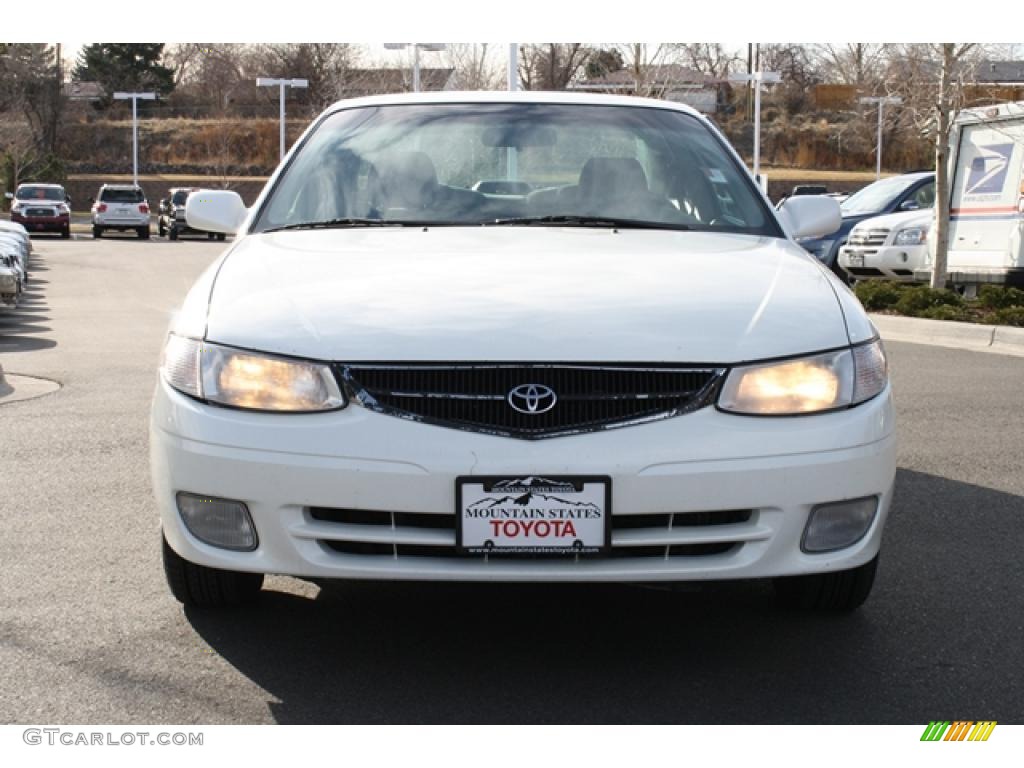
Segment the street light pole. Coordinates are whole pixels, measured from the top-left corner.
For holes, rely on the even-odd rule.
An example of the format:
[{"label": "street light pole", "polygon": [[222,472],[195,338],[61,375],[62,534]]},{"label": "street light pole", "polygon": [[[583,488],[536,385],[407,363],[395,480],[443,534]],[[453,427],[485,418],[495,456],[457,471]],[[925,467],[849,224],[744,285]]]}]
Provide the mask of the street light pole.
[{"label": "street light pole", "polygon": [[515,91],[519,90],[518,64],[518,43],[509,43],[509,49],[507,71],[507,90],[511,91]]},{"label": "street light pole", "polygon": [[898,97],[861,97],[858,102],[865,104],[878,104],[878,110],[877,137],[876,154],[876,180],[880,179],[882,159],[883,131],[883,113],[885,104],[902,104],[902,99]]},{"label": "street light pole", "polygon": [[115,92],[112,97],[116,100],[131,100],[132,104],[133,142],[133,181],[134,185],[138,186],[138,128],[137,105],[138,100],[156,100],[156,94],[152,92]]},{"label": "street light pole", "polygon": [[754,90],[754,135],[753,158],[753,174],[756,178],[760,173],[760,96],[762,83],[776,83],[781,82],[781,75],[777,72],[756,71],[746,75],[731,75],[729,79],[735,82],[752,82]]},{"label": "street light pole", "polygon": [[285,156],[286,144],[286,126],[285,91],[286,87],[299,88],[308,88],[308,79],[285,79],[260,77],[256,81],[258,87],[279,87],[279,153],[281,162]]}]

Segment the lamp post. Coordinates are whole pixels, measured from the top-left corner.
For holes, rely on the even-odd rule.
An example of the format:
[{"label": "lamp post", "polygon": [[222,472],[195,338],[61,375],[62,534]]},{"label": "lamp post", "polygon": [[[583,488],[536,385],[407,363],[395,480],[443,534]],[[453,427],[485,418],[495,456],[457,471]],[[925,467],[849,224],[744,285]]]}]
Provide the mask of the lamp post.
[{"label": "lamp post", "polygon": [[752,82],[754,89],[754,137],[753,160],[753,173],[756,178],[760,173],[760,102],[761,84],[766,83],[776,83],[781,82],[781,75],[777,72],[756,71],[749,74],[743,74],[731,75],[729,79],[734,82]]},{"label": "lamp post", "polygon": [[279,144],[280,161],[283,161],[286,146],[285,91],[286,87],[299,88],[308,88],[308,79],[273,78],[259,77],[256,82],[258,87],[279,87],[279,118],[280,124],[279,131],[280,135]]},{"label": "lamp post", "polygon": [[443,43],[385,43],[384,48],[390,50],[402,50],[411,46],[413,50],[413,92],[420,92],[420,77],[419,54],[420,50],[429,51],[441,51],[446,49],[447,45]]},{"label": "lamp post", "polygon": [[507,91],[515,91],[519,90],[518,62],[519,43],[509,43],[509,49],[507,71]]},{"label": "lamp post", "polygon": [[883,113],[885,104],[902,104],[902,99],[898,97],[862,97],[858,101],[863,104],[878,104],[878,113],[876,157],[876,180],[880,179],[882,158],[883,126]]},{"label": "lamp post", "polygon": [[112,97],[116,100],[131,100],[132,104],[133,138],[133,183],[138,187],[138,129],[137,106],[138,100],[156,100],[156,94],[152,92],[115,92]]}]

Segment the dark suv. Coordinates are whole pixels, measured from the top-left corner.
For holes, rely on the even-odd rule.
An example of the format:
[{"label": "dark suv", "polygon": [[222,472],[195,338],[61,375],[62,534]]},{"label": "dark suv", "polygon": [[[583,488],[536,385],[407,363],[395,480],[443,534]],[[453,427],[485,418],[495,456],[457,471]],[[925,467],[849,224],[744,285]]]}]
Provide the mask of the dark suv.
[{"label": "dark suv", "polygon": [[879,180],[863,188],[843,201],[841,205],[842,221],[839,229],[824,237],[797,240],[801,245],[842,278],[846,279],[846,275],[837,262],[839,250],[846,242],[853,227],[865,219],[885,214],[932,208],[935,197],[935,174],[929,171],[911,173]]},{"label": "dark suv", "polygon": [[188,196],[198,190],[195,188],[173,188],[168,191],[168,196],[159,202],[158,232],[159,236],[166,236],[171,240],[176,240],[182,234],[206,235],[210,239],[224,240],[226,236],[222,233],[209,233],[189,226],[185,217],[185,207]]},{"label": "dark suv", "polygon": [[52,184],[24,183],[18,186],[13,194],[7,193],[6,197],[12,201],[10,212],[12,222],[20,224],[29,232],[59,232],[63,238],[70,238],[70,198],[62,185]]}]

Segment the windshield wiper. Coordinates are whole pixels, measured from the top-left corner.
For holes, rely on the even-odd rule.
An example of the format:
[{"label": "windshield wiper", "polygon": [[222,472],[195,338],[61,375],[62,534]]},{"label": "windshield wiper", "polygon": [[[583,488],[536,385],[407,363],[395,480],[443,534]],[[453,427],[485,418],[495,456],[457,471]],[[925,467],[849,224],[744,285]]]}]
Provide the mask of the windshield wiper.
[{"label": "windshield wiper", "polygon": [[574,215],[546,215],[544,216],[502,218],[480,223],[485,226],[522,225],[550,225],[632,229],[660,229],[685,231],[691,229],[690,225],[602,216]]},{"label": "windshield wiper", "polygon": [[417,227],[433,225],[435,222],[402,220],[392,220],[361,218],[341,218],[329,220],[296,223],[266,229],[259,232],[264,234],[288,230],[307,229],[325,229],[357,227],[408,226]]}]

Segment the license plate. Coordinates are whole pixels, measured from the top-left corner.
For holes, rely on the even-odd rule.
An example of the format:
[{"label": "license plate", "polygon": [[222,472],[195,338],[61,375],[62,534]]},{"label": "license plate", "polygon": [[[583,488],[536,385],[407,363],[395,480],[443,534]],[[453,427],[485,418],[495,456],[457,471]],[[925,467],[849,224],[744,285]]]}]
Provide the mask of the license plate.
[{"label": "license plate", "polygon": [[467,554],[514,554],[592,555],[605,553],[610,546],[610,477],[527,476],[517,477],[459,477],[456,482],[457,549]]},{"label": "license plate", "polygon": [[847,253],[847,259],[849,266],[854,267],[864,267],[864,255],[859,253]]}]

